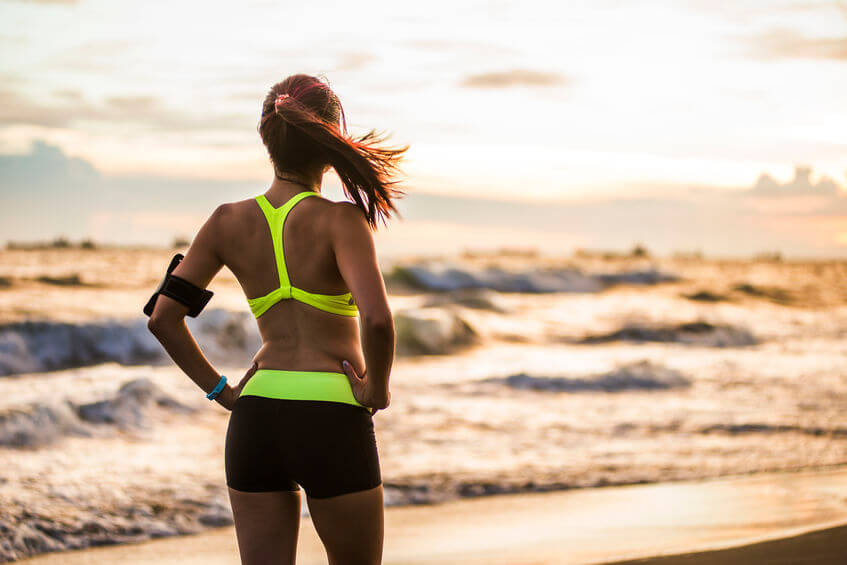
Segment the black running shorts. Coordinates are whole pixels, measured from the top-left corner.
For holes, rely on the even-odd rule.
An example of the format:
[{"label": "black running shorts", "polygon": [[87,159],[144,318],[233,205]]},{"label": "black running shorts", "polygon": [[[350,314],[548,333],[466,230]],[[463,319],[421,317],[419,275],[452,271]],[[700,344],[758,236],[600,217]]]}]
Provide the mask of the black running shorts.
[{"label": "black running shorts", "polygon": [[297,491],[300,484],[310,498],[325,498],[372,488],[381,484],[381,475],[372,414],[365,408],[342,402],[318,400],[294,400],[242,395],[238,398],[230,415],[225,444],[225,468],[227,485],[233,489],[246,492]]}]

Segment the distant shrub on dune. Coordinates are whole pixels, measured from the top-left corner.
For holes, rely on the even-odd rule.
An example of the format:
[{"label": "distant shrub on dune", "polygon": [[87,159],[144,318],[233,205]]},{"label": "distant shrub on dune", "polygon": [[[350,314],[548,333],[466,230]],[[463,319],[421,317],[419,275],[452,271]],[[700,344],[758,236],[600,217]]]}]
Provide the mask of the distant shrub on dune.
[{"label": "distant shrub on dune", "polygon": [[539,250],[534,247],[499,247],[492,250],[478,250],[464,249],[459,256],[464,259],[468,259],[492,257],[513,257],[534,258],[539,256]]},{"label": "distant shrub on dune", "polygon": [[779,262],[781,262],[783,258],[781,252],[777,251],[770,252],[764,252],[756,254],[752,257],[753,261]]},{"label": "distant shrub on dune", "polygon": [[6,246],[6,250],[22,250],[29,251],[33,250],[62,249],[78,249],[93,250],[99,248],[91,238],[85,239],[76,244],[62,236],[49,241],[33,241],[29,242],[11,241],[7,241]]},{"label": "distant shrub on dune", "polygon": [[677,259],[702,260],[705,256],[701,250],[694,250],[692,251],[676,251],[672,253],[672,258]]},{"label": "distant shrub on dune", "polygon": [[190,246],[191,241],[187,238],[178,236],[173,241],[171,247],[175,249],[182,248],[186,248]]},{"label": "distant shrub on dune", "polygon": [[630,258],[638,258],[649,257],[650,254],[646,247],[639,243],[634,246],[631,250],[627,251],[608,250],[596,249],[576,248],[573,253],[575,257],[586,258],[601,258],[606,260],[610,260]]},{"label": "distant shrub on dune", "polygon": [[630,252],[630,256],[635,257],[646,257],[650,255],[646,247],[639,243],[634,246]]},{"label": "distant shrub on dune", "polygon": [[605,250],[582,248],[576,248],[573,253],[574,256],[582,258],[603,258],[607,259],[622,256],[619,252]]},{"label": "distant shrub on dune", "polygon": [[57,277],[43,276],[37,277],[36,281],[46,284],[61,286],[85,286],[86,284],[82,280],[79,274],[75,273],[70,275],[62,277]]}]

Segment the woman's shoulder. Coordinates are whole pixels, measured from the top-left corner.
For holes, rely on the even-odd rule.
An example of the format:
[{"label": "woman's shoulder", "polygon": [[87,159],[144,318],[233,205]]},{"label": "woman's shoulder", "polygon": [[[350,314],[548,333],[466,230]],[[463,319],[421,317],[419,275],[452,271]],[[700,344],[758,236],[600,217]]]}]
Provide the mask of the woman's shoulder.
[{"label": "woman's shoulder", "polygon": [[219,234],[223,234],[232,229],[238,229],[245,221],[249,216],[255,212],[252,208],[259,209],[253,198],[249,198],[240,201],[226,202],[218,204],[211,215],[210,219]]},{"label": "woman's shoulder", "polygon": [[261,210],[256,201],[256,197],[242,199],[242,200],[220,203],[214,213],[222,218],[225,218],[231,221],[242,217],[251,215]]},{"label": "woman's shoulder", "polygon": [[343,221],[356,221],[365,220],[366,217],[364,212],[360,206],[353,202],[347,201],[339,201],[333,202],[335,213],[337,218]]}]

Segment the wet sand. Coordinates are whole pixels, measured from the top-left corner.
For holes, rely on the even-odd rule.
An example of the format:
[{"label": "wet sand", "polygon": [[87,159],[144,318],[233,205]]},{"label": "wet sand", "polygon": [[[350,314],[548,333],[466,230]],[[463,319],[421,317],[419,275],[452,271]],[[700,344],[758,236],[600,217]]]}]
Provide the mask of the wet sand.
[{"label": "wet sand", "polygon": [[[629,559],[642,559],[641,563],[803,563],[805,555],[832,556],[847,544],[847,465],[827,470],[771,473],[706,480],[572,490],[559,492],[490,496],[431,505],[386,508],[385,565],[442,563],[531,565],[604,563]],[[129,546],[101,548],[41,556],[24,562],[33,565],[133,564],[216,565],[239,563],[234,531],[230,526],[193,536],[163,539]],[[297,563],[308,565],[326,563],[325,554],[309,517],[301,520]],[[729,548],[735,548],[717,553],[642,561],[648,557]],[[833,563],[822,556],[814,563]]]},{"label": "wet sand", "polygon": [[763,542],[721,550],[616,562],[605,565],[777,565],[839,565],[847,561],[847,526],[838,526],[787,538]]}]

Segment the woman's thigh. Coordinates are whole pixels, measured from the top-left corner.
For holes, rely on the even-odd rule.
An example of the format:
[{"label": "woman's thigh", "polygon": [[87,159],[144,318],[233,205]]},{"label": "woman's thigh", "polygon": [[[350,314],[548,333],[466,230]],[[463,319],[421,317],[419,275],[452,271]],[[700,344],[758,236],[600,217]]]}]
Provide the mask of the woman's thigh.
[{"label": "woman's thigh", "polygon": [[300,523],[301,499],[299,491],[256,492],[243,492],[230,488],[229,493],[242,565],[294,565],[296,558],[296,550]]},{"label": "woman's thigh", "polygon": [[384,501],[382,484],[373,488],[325,498],[314,498],[307,495],[309,510],[316,530],[326,549],[330,565],[379,565],[382,561],[384,530]]},{"label": "woman's thigh", "polygon": [[280,407],[271,399],[252,397],[240,397],[230,415],[225,447],[225,470],[242,564],[294,564],[299,530],[301,501],[299,487],[287,473],[279,435],[280,423]]},{"label": "woman's thigh", "polygon": [[[244,563],[254,556],[261,561],[266,552],[288,555],[287,551],[295,546],[299,519],[294,517],[292,500],[296,500],[299,512],[299,484],[305,490],[316,529],[326,548],[331,564],[380,563],[383,535],[383,497],[380,468],[372,415],[362,408],[338,402],[273,399],[242,395],[231,414],[226,444],[226,473]],[[288,539],[281,548],[273,543],[281,536]],[[290,527],[296,521],[297,528]]]}]

